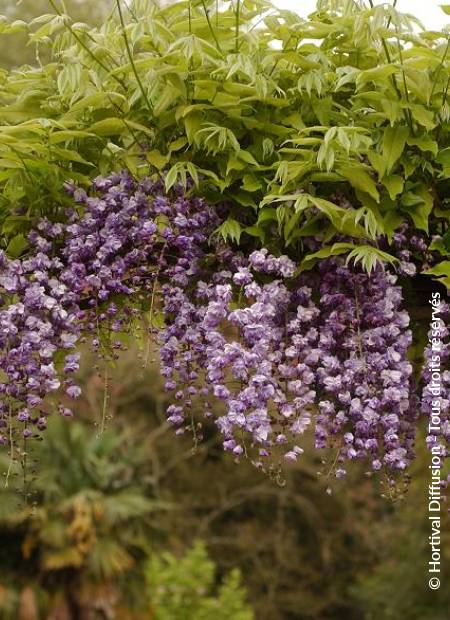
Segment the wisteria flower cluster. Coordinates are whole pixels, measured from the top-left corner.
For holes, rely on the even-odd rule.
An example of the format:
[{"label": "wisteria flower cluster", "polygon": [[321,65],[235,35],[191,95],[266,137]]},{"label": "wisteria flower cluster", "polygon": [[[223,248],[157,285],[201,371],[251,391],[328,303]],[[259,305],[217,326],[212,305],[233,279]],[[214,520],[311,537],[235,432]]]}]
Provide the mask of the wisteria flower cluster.
[{"label": "wisteria flower cluster", "polygon": [[[394,275],[379,265],[370,275],[339,257],[323,260],[315,271],[299,275],[296,263],[287,256],[272,256],[267,249],[242,252],[225,245],[213,233],[221,223],[216,210],[178,185],[167,195],[161,182],[134,179],[126,171],[95,180],[89,193],[69,183],[66,188],[74,202],[63,224],[42,220],[29,236],[30,251],[24,259],[12,260],[0,253],[0,443],[12,444],[18,428],[24,439],[45,427],[50,407],[55,407],[64,415],[72,415],[66,397],[75,398],[82,392],[72,377],[80,365],[77,344],[87,340],[106,359],[116,357],[123,346],[123,337],[143,314],[161,312],[164,326],[158,329],[162,376],[173,399],[166,413],[179,434],[189,429],[198,434],[201,416],[214,420],[223,438],[223,447],[237,458],[248,455],[259,468],[271,457],[294,461],[303,453],[301,437],[309,427],[314,431],[316,449],[333,448],[332,470],[337,477],[345,476],[347,462],[357,459],[368,461],[375,472],[383,468],[391,473],[405,470],[412,459],[419,406],[408,350],[412,340],[408,314],[402,308],[402,294]],[[401,273],[410,273],[415,266],[409,253],[402,255]],[[405,252],[406,232],[400,229],[394,241],[399,252]],[[424,250],[423,239],[407,240],[420,253]],[[447,408],[444,435],[448,439],[450,425]],[[447,394],[450,386],[449,372],[443,374]],[[66,395],[50,405],[52,395],[61,395],[61,389]],[[429,408],[429,397],[424,393],[423,408]],[[450,344],[446,341],[444,353],[449,355]]]},{"label": "wisteria flower cluster", "polygon": [[212,416],[210,404],[213,399],[222,403],[222,411],[216,422],[224,437],[223,447],[237,456],[257,452],[255,462],[259,464],[274,451],[282,450],[286,460],[295,460],[303,451],[298,439],[314,420],[317,449],[332,445],[336,449],[335,472],[339,478],[345,475],[344,462],[368,457],[373,469],[404,470],[412,459],[418,403],[413,390],[412,367],[406,356],[412,340],[407,312],[401,310],[401,289],[395,285],[396,277],[379,268],[371,277],[335,258],[322,262],[319,273],[307,279],[320,290],[315,302],[305,277],[295,277],[296,265],[287,256],[273,257],[265,249],[251,253],[247,260],[234,254],[228,257],[226,269],[217,269],[212,282],[198,281],[193,293],[180,286],[165,285],[166,328],[162,332],[161,359],[167,388],[174,392],[177,403],[169,406],[169,420],[182,430],[193,425],[193,397],[201,395],[200,406],[207,417]]},{"label": "wisteria flower cluster", "polygon": [[[370,276],[345,267],[336,259],[320,264],[320,297],[321,319],[319,346],[321,355],[317,373],[317,383],[320,393],[319,412],[316,429],[316,447],[324,447],[330,436],[338,439],[334,442],[339,446],[337,463],[348,459],[369,457],[374,470],[379,470],[383,464],[394,470],[404,470],[412,459],[418,408],[412,377],[412,366],[406,355],[412,340],[407,311],[401,310],[401,288],[395,285],[396,277],[379,268]],[[341,467],[336,473],[343,476],[345,472]]]},{"label": "wisteria flower cluster", "polygon": [[[200,392],[206,417],[213,413],[205,404],[214,399],[224,404],[216,422],[224,437],[223,447],[239,457],[251,446],[257,446],[259,457],[267,457],[273,445],[285,446],[285,458],[295,460],[303,451],[296,440],[311,423],[311,409],[315,398],[313,369],[318,359],[317,345],[318,333],[316,326],[318,311],[311,299],[311,290],[298,284],[289,289],[286,282],[294,275],[295,265],[287,256],[273,257],[264,250],[253,252],[246,261],[241,257],[230,258],[227,262],[229,269],[217,271],[212,282],[198,281],[192,298],[180,287],[167,285],[165,289],[165,311],[168,323],[162,334],[161,358],[163,375],[167,378],[166,387],[174,391],[179,404],[171,406],[169,420],[180,427],[189,419],[192,399],[198,392],[198,378],[202,376]],[[267,283],[258,283],[257,275],[272,275]]]},{"label": "wisteria flower cluster", "polygon": [[[94,180],[91,195],[71,184],[66,189],[74,198],[74,206],[65,223],[52,223],[44,219],[29,236],[31,249],[28,257],[22,260],[9,260],[2,252],[0,256],[0,394],[0,443],[10,443],[12,428],[20,422],[24,439],[33,434],[33,429],[44,430],[48,413],[48,395],[62,387],[68,397],[75,398],[82,392],[71,377],[79,366],[79,353],[74,350],[80,340],[89,337],[94,348],[109,356],[111,351],[122,347],[120,339],[110,339],[129,329],[141,303],[145,305],[154,296],[159,277],[169,273],[176,279],[176,271],[185,265],[185,275],[195,268],[195,261],[201,253],[201,246],[217,224],[215,213],[198,198],[187,198],[179,186],[167,197],[161,184],[147,181],[135,182],[127,172]],[[71,410],[60,401],[58,410],[64,415],[71,415]],[[170,266],[178,260],[177,267]]]},{"label": "wisteria flower cluster", "polygon": [[[53,274],[62,268],[60,258],[51,258],[51,245],[43,240],[37,240],[36,254],[28,259],[9,261],[4,253],[0,253],[0,348],[2,352],[0,363],[1,374],[0,389],[0,424],[1,428],[0,443],[7,443],[14,417],[23,425],[22,434],[26,438],[32,434],[30,425],[35,424],[40,431],[46,427],[46,416],[41,408],[46,395],[59,389],[62,383],[69,396],[75,396],[79,389],[70,378],[72,372],[78,369],[78,353],[71,352],[79,336],[79,330],[76,319],[78,309],[73,296],[64,284]],[[61,375],[55,367],[55,355],[60,352],[66,352],[63,359],[65,380],[61,381]]]}]

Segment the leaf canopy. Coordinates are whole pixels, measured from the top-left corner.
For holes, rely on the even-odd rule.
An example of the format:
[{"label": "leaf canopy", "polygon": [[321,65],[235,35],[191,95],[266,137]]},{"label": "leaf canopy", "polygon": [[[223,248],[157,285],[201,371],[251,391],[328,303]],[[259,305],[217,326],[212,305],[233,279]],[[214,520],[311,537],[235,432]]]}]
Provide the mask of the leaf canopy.
[{"label": "leaf canopy", "polygon": [[[127,166],[135,175],[164,175],[167,188],[191,176],[197,192],[211,201],[230,204],[229,220],[221,234],[239,243],[241,228],[257,239],[302,250],[301,237],[322,225],[324,244],[343,233],[366,244],[378,234],[390,238],[403,221],[434,235],[448,225],[447,192],[450,174],[448,89],[450,64],[446,32],[426,32],[414,19],[385,4],[373,7],[351,0],[321,0],[307,20],[289,11],[278,10],[264,0],[251,0],[237,4],[229,2],[178,2],[160,7],[150,0],[135,0],[127,5],[121,3],[101,25],[94,27],[71,19],[54,5],[54,13],[28,23],[1,18],[2,38],[20,28],[34,45],[49,49],[49,63],[2,72],[0,92],[0,220],[3,244],[14,253],[23,251],[22,237],[37,216],[63,217],[67,201],[61,188],[68,178],[83,184],[100,173]],[[282,228],[261,219],[260,210],[279,198],[283,201]],[[311,197],[308,206],[299,210],[286,198],[301,191]],[[336,204],[336,192],[352,205],[350,212]]]}]

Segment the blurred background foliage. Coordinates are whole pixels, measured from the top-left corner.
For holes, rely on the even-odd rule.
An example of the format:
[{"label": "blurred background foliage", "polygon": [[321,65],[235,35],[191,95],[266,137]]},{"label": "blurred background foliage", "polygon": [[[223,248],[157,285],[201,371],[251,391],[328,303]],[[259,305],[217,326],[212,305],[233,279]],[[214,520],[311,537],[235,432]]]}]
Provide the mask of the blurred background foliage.
[{"label": "blurred background foliage", "polygon": [[[17,32],[9,33],[3,38],[0,48],[0,67],[8,69],[25,64],[34,64],[38,61],[45,62],[49,56],[48,51],[45,47],[40,47],[38,55],[35,45],[28,45],[28,35],[18,28]],[[63,4],[65,8],[65,12],[71,15],[75,21],[88,22],[94,25],[101,24],[112,9],[112,0],[65,0]],[[20,21],[28,22],[40,16],[53,12],[48,0],[0,0],[0,15],[4,15],[11,20],[17,20],[19,25]]]},{"label": "blurred background foliage", "polygon": [[[212,428],[207,429],[205,442],[193,450],[190,436],[176,439],[164,419],[164,398],[155,362],[143,369],[139,350],[131,349],[110,373],[107,430],[99,435],[101,413],[105,390],[104,373],[94,360],[82,370],[83,398],[78,403],[74,420],[54,417],[44,442],[29,442],[25,479],[20,464],[14,462],[8,489],[2,489],[0,524],[0,618],[7,620],[64,620],[108,618],[120,620],[347,620],[448,620],[450,590],[444,583],[440,591],[432,592],[427,587],[428,527],[426,512],[428,469],[426,453],[417,460],[412,482],[404,499],[395,503],[381,496],[380,482],[364,476],[364,468],[355,468],[346,482],[316,478],[319,463],[310,454],[278,478],[262,474],[245,461],[238,466],[224,454]],[[450,560],[450,540],[446,533],[442,542],[444,568]],[[33,472],[38,461],[39,474]]]}]

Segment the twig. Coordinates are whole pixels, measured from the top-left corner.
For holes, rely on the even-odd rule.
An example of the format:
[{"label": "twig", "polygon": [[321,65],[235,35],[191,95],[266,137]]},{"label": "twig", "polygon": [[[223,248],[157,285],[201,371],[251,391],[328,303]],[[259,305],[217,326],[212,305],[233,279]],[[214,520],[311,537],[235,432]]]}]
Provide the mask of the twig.
[{"label": "twig", "polygon": [[12,429],[12,418],[11,403],[9,406],[8,420],[9,428],[9,437],[10,455],[8,467],[5,479],[4,488],[8,488],[11,471],[14,458],[14,445]]},{"label": "twig", "polygon": [[447,41],[447,44],[444,53],[440,62],[437,69],[434,80],[433,81],[431,92],[429,98],[430,102],[434,94],[436,85],[437,85],[437,81],[439,77],[449,50],[450,48],[450,36]]},{"label": "twig", "polygon": [[208,25],[210,31],[216,44],[216,46],[219,52],[223,55],[223,51],[221,47],[213,27],[211,22],[207,8],[205,2],[205,0],[202,0],[202,4],[205,15]]},{"label": "twig", "polygon": [[102,413],[101,424],[99,434],[102,436],[105,430],[108,399],[108,370],[105,366],[104,379],[104,393],[103,398]]},{"label": "twig", "polygon": [[241,7],[240,0],[237,0],[236,13],[235,34],[235,49],[236,55],[239,51],[239,37],[240,15],[240,9]]},{"label": "twig", "polygon": [[125,24],[121,7],[120,0],[116,0],[117,10],[118,8],[119,17],[122,29],[122,33],[126,48],[128,57],[134,74],[140,90],[143,97],[150,112],[153,113],[153,108],[149,100],[147,92],[145,90],[135,65],[131,49],[128,38],[126,32]]}]

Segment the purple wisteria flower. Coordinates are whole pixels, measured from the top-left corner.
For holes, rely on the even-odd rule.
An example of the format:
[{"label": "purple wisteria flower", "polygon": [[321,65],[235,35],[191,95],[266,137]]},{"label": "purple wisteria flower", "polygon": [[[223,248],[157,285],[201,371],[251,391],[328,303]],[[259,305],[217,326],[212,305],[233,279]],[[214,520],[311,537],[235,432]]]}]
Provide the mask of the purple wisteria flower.
[{"label": "purple wisteria flower", "polygon": [[[223,245],[214,234],[220,222],[216,210],[178,185],[167,195],[161,182],[134,179],[128,172],[97,178],[87,191],[70,183],[65,186],[74,203],[62,224],[43,219],[29,235],[30,251],[26,258],[13,260],[0,251],[0,443],[8,444],[11,427],[26,438],[45,428],[51,394],[60,394],[55,408],[64,416],[72,416],[68,403],[82,394],[73,377],[80,365],[79,343],[86,341],[108,362],[124,347],[121,335],[131,332],[142,314],[151,315],[149,332],[159,336],[161,370],[166,389],[174,395],[166,416],[181,435],[187,428],[200,435],[199,413],[215,423],[222,436],[223,448],[235,457],[250,456],[259,468],[270,458],[294,462],[302,456],[301,437],[311,428],[317,449],[333,448],[336,478],[346,477],[346,461],[367,459],[374,471],[402,472],[412,462],[418,406],[408,349],[412,341],[408,315],[402,308],[402,294],[394,276],[380,266],[369,275],[337,258],[323,260],[314,273],[298,275],[296,263],[289,256],[271,254],[266,247],[246,254]],[[401,229],[393,236],[402,274],[413,275],[417,255],[427,250],[422,238]],[[445,439],[444,452],[450,438],[450,370],[443,371],[442,428],[439,435],[431,431],[429,442]],[[447,366],[450,355],[449,329],[444,328],[441,358]],[[424,410],[431,415],[431,395],[425,388],[422,401]],[[317,247],[315,239],[304,239],[305,247]],[[449,306],[443,306],[443,316],[448,324]],[[432,371],[428,365],[423,374],[426,383]]]},{"label": "purple wisteria flower", "polygon": [[[0,442],[9,442],[9,425],[15,418],[24,437],[33,435],[31,428],[43,430],[46,424],[48,395],[62,388],[69,398],[79,398],[81,390],[70,377],[78,370],[80,355],[73,349],[84,339],[89,338],[93,347],[104,357],[114,359],[123,345],[115,336],[128,331],[141,310],[155,294],[157,283],[169,280],[185,286],[195,272],[194,260],[201,255],[201,248],[218,223],[215,213],[201,199],[188,197],[182,187],[178,185],[168,196],[161,182],[154,183],[147,179],[137,182],[126,171],[95,180],[89,193],[68,182],[66,188],[78,207],[68,211],[66,223],[55,223],[43,218],[29,235],[30,254],[22,260],[12,260],[0,251],[0,401]],[[58,409],[62,415],[71,416],[71,410],[60,402]],[[57,356],[60,351],[65,353],[61,361]]]},{"label": "purple wisteria flower", "polygon": [[[390,470],[404,470],[412,460],[418,407],[418,402],[413,390],[412,366],[407,357],[408,348],[412,341],[407,312],[401,310],[401,289],[395,285],[396,278],[380,267],[370,275],[343,265],[339,259],[329,259],[321,264],[319,348],[321,355],[317,369],[317,385],[319,396],[319,412],[316,425],[316,447],[322,448],[331,443],[338,448],[337,463],[359,458],[369,458],[375,471],[384,463]],[[342,466],[336,473],[340,478],[346,473]]]}]

